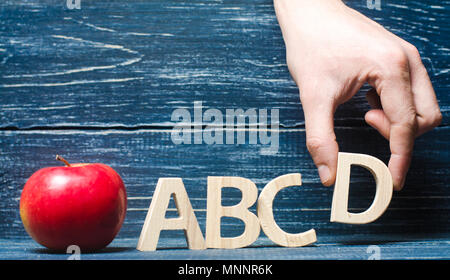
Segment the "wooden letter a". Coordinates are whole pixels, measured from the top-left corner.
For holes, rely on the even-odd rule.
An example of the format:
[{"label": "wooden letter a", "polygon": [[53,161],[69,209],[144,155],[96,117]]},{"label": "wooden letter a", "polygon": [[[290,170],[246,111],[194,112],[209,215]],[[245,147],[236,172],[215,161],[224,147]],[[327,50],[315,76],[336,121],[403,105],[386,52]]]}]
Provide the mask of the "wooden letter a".
[{"label": "wooden letter a", "polygon": [[[178,230],[183,229],[187,239],[187,243],[190,249],[205,249],[205,241],[185,189],[181,178],[160,178],[158,181],[141,233],[138,243],[137,249],[141,251],[152,251],[156,250],[161,230]],[[172,193],[173,195],[176,207],[179,213],[179,217],[175,218],[166,219],[165,216]]]}]

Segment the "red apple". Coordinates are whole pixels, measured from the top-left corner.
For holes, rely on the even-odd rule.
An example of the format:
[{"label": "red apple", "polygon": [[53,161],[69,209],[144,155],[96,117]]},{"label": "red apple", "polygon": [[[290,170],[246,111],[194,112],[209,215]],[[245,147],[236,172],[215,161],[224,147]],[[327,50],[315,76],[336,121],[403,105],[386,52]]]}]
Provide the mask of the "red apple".
[{"label": "red apple", "polygon": [[58,160],[65,162],[66,166],[43,168],[34,173],[27,181],[22,192],[20,203],[20,215],[25,229],[34,240],[48,248],[56,250],[66,250],[69,245],[79,245],[81,252],[96,250],[106,247],[115,237],[119,231],[125,218],[127,203],[125,186],[120,176],[110,167],[104,164],[97,163],[87,164],[70,164],[61,157],[57,156]]}]

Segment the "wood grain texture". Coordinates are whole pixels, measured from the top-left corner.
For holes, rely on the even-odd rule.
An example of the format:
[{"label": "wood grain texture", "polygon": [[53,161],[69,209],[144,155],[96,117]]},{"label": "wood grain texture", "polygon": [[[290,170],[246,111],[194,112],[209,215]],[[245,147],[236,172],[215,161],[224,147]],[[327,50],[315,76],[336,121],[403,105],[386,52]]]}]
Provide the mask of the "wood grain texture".
[{"label": "wood grain texture", "polygon": [[[367,249],[374,244],[380,248],[380,256],[382,260],[414,259],[430,260],[435,259],[450,259],[450,246],[448,241],[436,240],[423,240],[411,242],[394,242],[390,236],[384,236],[386,243],[359,242],[347,243],[343,246],[334,242],[321,242],[311,246],[296,248],[275,247],[264,245],[256,245],[249,248],[242,248],[234,250],[219,249],[199,250],[190,250],[180,247],[177,239],[165,240],[166,249],[150,252],[141,252],[137,253],[134,247],[137,241],[136,239],[117,239],[108,247],[97,253],[81,253],[80,260],[95,260],[100,258],[107,260],[127,260],[131,259],[152,260],[196,260],[200,259],[219,260],[293,260],[368,260],[374,253]],[[57,254],[29,241],[18,240],[13,243],[9,240],[0,240],[0,248],[2,252],[0,259],[62,260],[68,259],[71,254]],[[358,239],[358,235],[353,235],[353,239]],[[352,236],[344,236],[348,241]]]},{"label": "wood grain texture", "polygon": [[[304,126],[304,121],[297,88],[290,77],[286,64],[284,43],[276,19],[271,0],[243,1],[213,1],[196,0],[185,3],[180,1],[85,1],[81,10],[68,10],[62,1],[14,1],[1,3],[0,58],[0,127],[23,128],[90,126],[97,127],[120,127],[165,126],[173,124],[169,118],[174,108],[192,108],[194,101],[203,101],[205,108],[280,108],[280,124],[285,127]],[[347,1],[349,5],[378,21],[391,31],[416,45],[420,51],[433,83],[444,115],[443,125],[448,125],[450,100],[447,93],[450,89],[448,66],[450,62],[448,44],[450,33],[448,1],[385,1],[381,11],[367,9],[365,0]],[[363,117],[368,108],[364,95],[366,88],[348,103],[341,106],[336,113],[336,124],[341,126],[364,125]]]},{"label": "wood grain texture", "polygon": [[[138,237],[158,178],[165,177],[178,177],[182,178],[203,232],[205,228],[207,176],[244,176],[254,181],[259,189],[280,175],[298,172],[302,174],[302,189],[288,188],[280,192],[274,200],[274,217],[283,230],[293,233],[315,228],[318,235],[336,235],[353,232],[371,234],[390,233],[408,238],[408,233],[421,234],[428,236],[448,234],[449,226],[448,160],[449,152],[449,128],[439,128],[418,139],[412,165],[403,191],[394,194],[390,207],[382,217],[372,224],[354,226],[329,223],[333,189],[322,187],[314,166],[305,146],[305,135],[303,130],[286,130],[280,134],[280,150],[276,155],[262,156],[258,154],[259,145],[173,145],[170,140],[170,131],[150,130],[136,132],[122,131],[7,131],[1,132],[2,159],[0,166],[3,190],[0,194],[1,238],[28,238],[22,227],[18,211],[20,192],[27,178],[42,166],[60,165],[54,159],[55,154],[65,155],[66,159],[72,162],[99,162],[108,163],[121,175],[127,188],[129,206],[124,225],[119,237]],[[373,130],[337,129],[337,134],[341,150],[349,152],[368,152],[386,162],[389,152],[387,142]],[[350,190],[349,211],[357,212],[366,209],[372,201],[375,183],[369,172],[356,167],[352,172]],[[225,236],[235,236],[243,226],[236,220],[224,220],[222,232]],[[223,195],[224,205],[235,205],[240,200],[239,193],[226,191]]]},{"label": "wood grain texture", "polygon": [[[100,254],[86,254],[85,258],[138,258],[169,259],[173,258],[254,259],[270,258],[301,259],[367,259],[367,245],[376,244],[382,248],[382,258],[449,258],[450,206],[449,174],[450,42],[450,1],[382,1],[382,11],[367,9],[365,0],[345,1],[348,5],[367,15],[401,37],[417,46],[432,80],[444,118],[441,126],[417,139],[411,168],[404,189],[394,193],[390,206],[380,219],[368,225],[347,225],[330,223],[332,188],[323,188],[305,145],[304,118],[296,87],[287,70],[283,41],[275,16],[271,0],[230,1],[83,1],[81,10],[67,10],[64,1],[51,0],[11,1],[0,2],[0,259],[17,258],[64,259],[68,256],[52,254],[31,241],[23,228],[18,212],[20,193],[27,178],[40,168],[59,164],[53,158],[59,153],[72,162],[102,162],[115,168],[124,180],[128,194],[128,208],[125,223],[113,244]],[[318,242],[303,248],[277,248],[263,233],[251,248],[235,250],[208,250],[196,252],[189,251],[182,231],[161,231],[160,245],[164,250],[144,253],[134,250],[159,177],[182,177],[203,234],[206,227],[206,194],[207,176],[239,176],[251,179],[260,190],[272,179],[288,173],[302,173],[302,188],[285,188],[276,195],[273,205],[274,219],[283,231],[294,234],[315,228]],[[273,155],[261,155],[261,144],[209,145],[205,144],[175,145],[171,140],[171,114],[176,109],[185,108],[192,112],[194,101],[202,101],[203,109],[279,109],[280,119],[279,151]],[[364,95],[365,87],[351,101],[339,107],[335,117],[336,132],[341,152],[370,154],[387,163],[389,147],[387,142],[365,123],[363,117],[368,108]],[[365,211],[373,200],[375,182],[368,171],[356,167],[351,173],[349,211]],[[223,218],[221,234],[230,238],[243,232],[245,226],[236,219]],[[234,205],[240,201],[239,192],[225,191],[222,195],[224,205]],[[173,200],[169,205],[168,217],[177,217]],[[249,209],[256,213],[256,206]]]}]

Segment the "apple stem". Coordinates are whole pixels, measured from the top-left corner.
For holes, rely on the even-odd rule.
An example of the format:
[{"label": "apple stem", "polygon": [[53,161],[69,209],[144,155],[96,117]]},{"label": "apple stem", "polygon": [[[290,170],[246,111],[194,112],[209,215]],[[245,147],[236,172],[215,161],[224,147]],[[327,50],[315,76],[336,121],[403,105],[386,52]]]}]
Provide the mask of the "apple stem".
[{"label": "apple stem", "polygon": [[56,155],[56,160],[57,160],[61,161],[65,163],[67,167],[68,167],[72,166],[62,157],[58,155]]}]

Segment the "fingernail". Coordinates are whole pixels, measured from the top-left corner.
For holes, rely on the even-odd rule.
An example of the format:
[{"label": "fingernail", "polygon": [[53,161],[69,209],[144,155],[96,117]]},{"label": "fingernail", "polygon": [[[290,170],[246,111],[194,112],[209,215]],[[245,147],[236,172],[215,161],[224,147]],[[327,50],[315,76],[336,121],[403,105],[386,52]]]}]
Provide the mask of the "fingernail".
[{"label": "fingernail", "polygon": [[318,171],[322,184],[324,184],[330,180],[331,174],[329,168],[325,165],[319,165],[318,167]]}]

